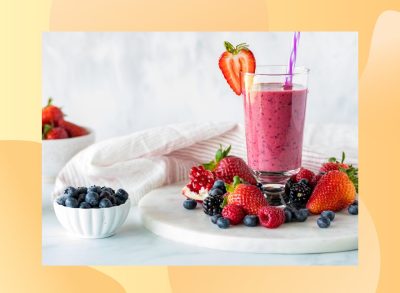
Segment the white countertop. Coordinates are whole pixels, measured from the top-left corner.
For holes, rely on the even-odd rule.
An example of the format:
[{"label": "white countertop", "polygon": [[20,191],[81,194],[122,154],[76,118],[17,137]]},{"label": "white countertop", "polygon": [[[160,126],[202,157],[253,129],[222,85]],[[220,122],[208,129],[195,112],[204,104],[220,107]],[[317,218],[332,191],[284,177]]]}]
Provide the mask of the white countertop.
[{"label": "white countertop", "polygon": [[52,207],[50,194],[53,188],[53,184],[43,184],[42,227],[42,264],[47,265],[358,265],[358,250],[345,252],[316,254],[302,254],[292,255],[225,252],[217,250],[196,247],[175,242],[157,236],[144,228],[140,222],[137,206],[133,207],[126,221],[117,234],[109,238],[92,240],[77,238],[70,234],[59,224]]}]

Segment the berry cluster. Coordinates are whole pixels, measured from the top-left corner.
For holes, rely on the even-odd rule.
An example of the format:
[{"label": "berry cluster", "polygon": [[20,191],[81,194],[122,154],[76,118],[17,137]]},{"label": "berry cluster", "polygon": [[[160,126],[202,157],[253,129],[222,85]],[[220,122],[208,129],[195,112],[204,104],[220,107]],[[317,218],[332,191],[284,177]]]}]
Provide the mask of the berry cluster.
[{"label": "berry cluster", "polygon": [[46,140],[61,139],[82,136],[88,134],[88,131],[84,128],[68,121],[64,119],[65,115],[60,108],[52,104],[52,100],[53,99],[49,98],[48,103],[42,110],[42,139]]},{"label": "berry cluster", "polygon": [[85,209],[96,208],[107,208],[120,205],[125,203],[129,196],[127,192],[123,189],[119,189],[116,191],[109,187],[92,186],[87,188],[88,187],[80,187],[76,188],[71,186],[64,190],[64,194],[60,195],[55,201],[60,205],[71,208],[81,208]]},{"label": "berry cluster", "polygon": [[[250,184],[251,179],[244,180],[237,175],[233,176],[236,171],[247,176],[246,168],[234,168],[239,162],[236,158],[227,156],[230,150],[230,146],[225,150],[221,147],[217,153],[215,161],[191,169],[189,176],[191,180],[182,193],[189,198],[182,204],[187,210],[195,209],[198,202],[202,203],[203,212],[211,217],[211,222],[220,228],[225,229],[242,223],[246,226],[253,227],[260,225],[267,228],[276,228],[285,223],[306,221],[311,214],[320,214],[316,224],[322,228],[328,228],[335,217],[335,213],[347,207],[349,214],[358,215],[358,203],[355,199],[357,187],[357,169],[344,163],[344,153],[341,163],[333,158],[322,165],[318,174],[304,168],[300,168],[299,172],[291,177],[286,184],[283,199],[285,203],[285,208],[270,206],[262,192],[262,184]],[[201,190],[202,196],[191,198],[192,194],[186,192],[189,188],[193,193]],[[217,175],[227,170],[230,172],[227,178]],[[218,174],[216,170],[221,167]]]}]

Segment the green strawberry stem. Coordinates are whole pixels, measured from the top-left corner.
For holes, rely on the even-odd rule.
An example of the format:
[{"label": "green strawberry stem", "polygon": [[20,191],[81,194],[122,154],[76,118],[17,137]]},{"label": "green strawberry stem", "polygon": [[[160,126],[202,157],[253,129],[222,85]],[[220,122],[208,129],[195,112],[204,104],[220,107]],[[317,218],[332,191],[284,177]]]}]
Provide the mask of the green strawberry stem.
[{"label": "green strawberry stem", "polygon": [[235,48],[230,42],[226,41],[225,40],[224,45],[225,47],[228,52],[233,54],[234,55],[238,54],[241,50],[248,50],[248,45],[246,43],[242,43],[238,44]]},{"label": "green strawberry stem", "polygon": [[[348,166],[350,167],[346,169],[341,167],[340,166],[339,170],[347,174],[349,178],[353,183],[356,189],[357,194],[358,192],[358,168],[355,167],[351,165]],[[342,152],[341,162],[337,161],[338,160],[334,157],[329,158],[328,161],[332,163],[338,163],[344,164],[345,158],[345,152]]]},{"label": "green strawberry stem", "polygon": [[52,104],[53,100],[51,96],[50,98],[49,96],[47,106],[53,105]]},{"label": "green strawberry stem", "polygon": [[43,128],[42,139],[45,139],[47,134],[51,129],[52,131],[53,126],[49,124],[45,124]]},{"label": "green strawberry stem", "polygon": [[203,167],[207,170],[213,171],[221,160],[228,156],[231,149],[231,145],[230,145],[225,149],[224,150],[221,144],[220,147],[217,151],[215,156],[215,160],[213,160],[208,163],[203,164]]},{"label": "green strawberry stem", "polygon": [[[225,186],[228,193],[233,193],[236,188],[238,185],[243,183],[244,182],[243,179],[238,176],[234,176],[233,178],[233,182],[231,184],[227,184],[226,182]],[[225,196],[223,201],[221,205],[221,209],[222,208],[227,205],[227,196]]]}]

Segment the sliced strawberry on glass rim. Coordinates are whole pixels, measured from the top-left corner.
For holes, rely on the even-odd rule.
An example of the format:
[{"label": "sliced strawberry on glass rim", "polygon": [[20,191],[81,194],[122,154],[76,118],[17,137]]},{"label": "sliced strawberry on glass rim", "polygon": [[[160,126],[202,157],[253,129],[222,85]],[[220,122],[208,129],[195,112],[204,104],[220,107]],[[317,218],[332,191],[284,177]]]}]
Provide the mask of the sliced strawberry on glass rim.
[{"label": "sliced strawberry on glass rim", "polygon": [[235,47],[229,42],[225,41],[224,43],[226,50],[219,58],[219,66],[226,80],[234,92],[238,95],[242,95],[242,80],[241,73],[254,73],[256,68],[256,62],[253,53],[248,49],[248,45],[244,43],[239,44]]}]

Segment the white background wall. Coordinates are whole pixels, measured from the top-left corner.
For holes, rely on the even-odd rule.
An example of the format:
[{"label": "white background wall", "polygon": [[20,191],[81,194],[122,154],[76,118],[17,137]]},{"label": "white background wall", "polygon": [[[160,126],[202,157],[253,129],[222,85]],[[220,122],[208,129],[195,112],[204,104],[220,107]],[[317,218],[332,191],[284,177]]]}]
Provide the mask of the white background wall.
[{"label": "white background wall", "polygon": [[[218,59],[224,49],[222,41],[227,40],[233,43],[247,42],[255,55],[258,64],[287,64],[292,40],[292,33],[43,33],[43,105],[51,95],[73,122],[94,128],[99,139],[125,134],[145,128],[183,121],[243,121],[242,99],[234,94],[226,83],[218,67]],[[356,33],[302,33],[298,55],[297,64],[309,67],[311,71],[309,81],[309,93],[306,123],[324,124],[333,123],[344,123],[356,126],[358,121],[357,70],[358,65]]]}]

